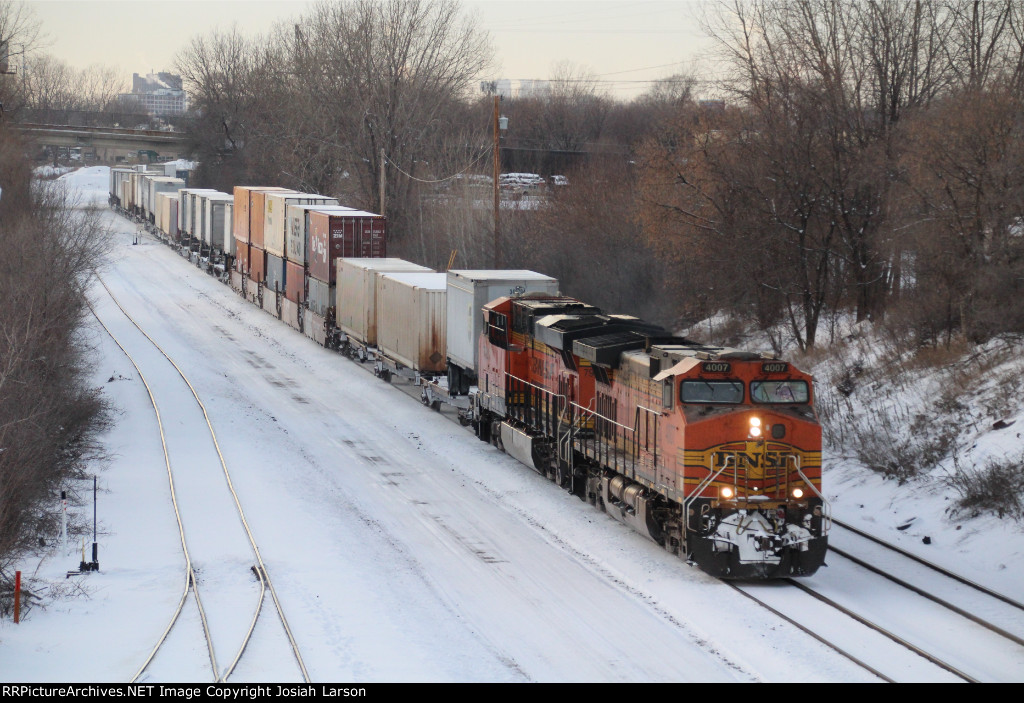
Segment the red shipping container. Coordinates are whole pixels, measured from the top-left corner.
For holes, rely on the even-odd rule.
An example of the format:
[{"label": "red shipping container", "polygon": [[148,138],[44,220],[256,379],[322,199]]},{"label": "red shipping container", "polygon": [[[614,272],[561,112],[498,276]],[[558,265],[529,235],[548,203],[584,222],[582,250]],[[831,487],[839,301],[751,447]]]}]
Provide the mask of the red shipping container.
[{"label": "red shipping container", "polygon": [[381,258],[387,256],[387,236],[386,219],[380,215],[363,211],[336,212],[309,210],[309,246],[307,252],[310,276],[331,284],[336,282],[335,260],[339,258]]},{"label": "red shipping container", "polygon": [[254,281],[262,283],[265,279],[266,274],[265,255],[265,251],[251,244],[249,250],[249,278]]},{"label": "red shipping container", "polygon": [[302,303],[305,299],[305,275],[303,266],[286,260],[285,265],[285,279],[286,287],[285,294],[287,299],[297,303]]},{"label": "red shipping container", "polygon": [[[253,194],[259,192],[272,192],[291,191],[288,189],[279,187],[259,186],[235,186],[234,191],[233,220],[234,239],[246,242],[252,242],[262,248],[263,241],[262,237],[264,217],[264,200],[260,199],[257,209],[253,212]],[[252,241],[251,232],[255,221],[259,221],[258,240]]]}]

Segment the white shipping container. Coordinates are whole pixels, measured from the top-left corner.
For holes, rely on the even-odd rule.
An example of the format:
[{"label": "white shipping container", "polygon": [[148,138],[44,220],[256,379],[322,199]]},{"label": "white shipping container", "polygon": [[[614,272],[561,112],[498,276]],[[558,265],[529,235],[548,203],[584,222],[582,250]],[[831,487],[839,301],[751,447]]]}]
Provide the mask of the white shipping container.
[{"label": "white shipping container", "polygon": [[196,230],[196,218],[195,195],[202,193],[217,193],[216,189],[184,188],[179,190],[180,199],[179,212],[179,228],[182,235],[191,237],[198,236]]},{"label": "white shipping container", "polygon": [[233,214],[233,202],[226,204],[224,218],[224,227],[222,235],[223,239],[223,254],[230,256],[236,256],[236,241],[234,237]]},{"label": "white shipping container", "polygon": [[372,346],[377,344],[376,325],[377,318],[376,305],[376,276],[382,273],[413,272],[434,272],[430,268],[397,258],[338,258],[336,262],[336,325],[344,332],[363,344]]},{"label": "white shipping container", "polygon": [[181,188],[185,186],[184,180],[177,178],[160,176],[148,178],[148,195],[144,207],[147,214],[151,216],[155,224],[158,211],[157,206],[157,195],[161,193],[175,193]]},{"label": "white shipping container", "polygon": [[180,196],[168,194],[167,199],[167,232],[168,236],[174,239],[180,238],[180,230],[179,226],[180,218]]},{"label": "white shipping container", "polygon": [[227,212],[225,208],[233,204],[234,200],[233,195],[221,192],[205,193],[198,196],[203,208],[202,226],[201,233],[203,242],[208,244],[216,251],[223,251],[225,245],[224,238],[225,223],[224,219]]},{"label": "white shipping container", "polygon": [[144,213],[148,213],[149,187],[149,182],[152,177],[163,177],[161,172],[155,172],[145,169],[135,173],[134,188],[134,205]]},{"label": "white shipping container", "polygon": [[269,193],[265,196],[263,238],[264,248],[267,252],[285,259],[286,243],[285,238],[287,219],[287,205],[315,204],[327,206],[339,204],[337,199],[315,194],[299,193]]},{"label": "white shipping container", "polygon": [[114,167],[110,171],[110,193],[115,199],[123,205],[124,203],[124,183],[130,180],[131,169]]},{"label": "white shipping container", "polygon": [[483,330],[481,311],[484,305],[498,298],[536,292],[554,295],[558,293],[558,281],[550,276],[527,270],[449,270],[447,274],[447,356],[450,361],[475,375],[478,357],[478,339]]},{"label": "white shipping container", "polygon": [[377,312],[377,346],[385,355],[407,367],[423,373],[444,371],[446,363],[446,300],[447,277],[445,273],[388,273],[377,276],[376,308]]},{"label": "white shipping container", "polygon": [[156,223],[159,230],[168,236],[175,236],[177,231],[171,232],[171,211],[173,205],[174,213],[174,228],[176,231],[176,217],[178,197],[177,193],[167,192],[162,192],[157,194],[157,208],[158,218]]}]

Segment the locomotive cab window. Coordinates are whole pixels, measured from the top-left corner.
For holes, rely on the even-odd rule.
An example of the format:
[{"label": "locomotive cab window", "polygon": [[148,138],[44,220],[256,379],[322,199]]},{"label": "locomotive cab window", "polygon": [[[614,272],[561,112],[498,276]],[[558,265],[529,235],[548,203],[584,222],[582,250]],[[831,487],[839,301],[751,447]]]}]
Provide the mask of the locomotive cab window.
[{"label": "locomotive cab window", "polygon": [[737,380],[683,380],[680,387],[680,398],[683,403],[708,404],[738,404],[743,402],[744,396],[744,383]]},{"label": "locomotive cab window", "polygon": [[491,311],[489,314],[488,327],[488,336],[490,343],[503,349],[507,349],[507,318],[505,315]]},{"label": "locomotive cab window", "polygon": [[753,401],[757,403],[790,404],[807,404],[809,400],[809,391],[807,382],[800,380],[787,380],[783,381],[752,381],[751,386],[751,396]]}]

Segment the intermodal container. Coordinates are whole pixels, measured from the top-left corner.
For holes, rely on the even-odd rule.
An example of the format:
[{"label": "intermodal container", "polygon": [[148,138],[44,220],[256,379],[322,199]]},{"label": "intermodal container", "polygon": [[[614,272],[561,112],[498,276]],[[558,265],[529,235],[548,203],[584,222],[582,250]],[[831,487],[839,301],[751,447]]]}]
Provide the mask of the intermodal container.
[{"label": "intermodal container", "polygon": [[249,216],[250,224],[250,243],[255,245],[265,250],[266,199],[270,195],[274,193],[296,193],[292,190],[281,188],[271,190],[261,189],[251,191],[250,196]]},{"label": "intermodal container", "polygon": [[303,265],[289,261],[285,261],[285,293],[287,299],[300,304],[305,301],[305,274]]},{"label": "intermodal container", "polygon": [[185,187],[185,182],[180,178],[162,177],[150,177],[148,180],[148,191],[144,208],[145,213],[149,216],[151,221],[155,224],[158,212],[157,205],[157,195],[161,193],[168,193],[177,192],[180,188]]},{"label": "intermodal container", "polygon": [[266,276],[265,253],[262,249],[251,244],[249,246],[249,276],[251,280],[261,283],[265,281]]},{"label": "intermodal container", "polygon": [[341,213],[315,210],[309,210],[309,244],[306,255],[310,275],[329,283],[336,283],[336,260],[344,257],[379,258],[386,256],[387,244],[386,220],[383,216],[363,211],[354,211]]},{"label": "intermodal container", "polygon": [[[251,232],[254,216],[252,196],[255,192],[262,191],[278,192],[289,191],[285,188],[266,186],[235,186],[233,193],[234,198],[233,211],[233,230],[235,239],[247,242],[251,241]],[[263,203],[261,198],[258,209],[254,212],[259,214],[260,230],[260,243],[262,243]]]},{"label": "intermodal container", "polygon": [[265,197],[263,232],[265,250],[269,253],[284,258],[286,250],[287,209],[289,205],[314,204],[327,206],[339,204],[337,199],[315,194],[301,193],[267,193]]},{"label": "intermodal container", "polygon": [[110,173],[110,193],[115,203],[123,207],[125,200],[125,183],[130,181],[132,170],[127,168],[111,168]]},{"label": "intermodal container", "polygon": [[410,272],[433,273],[432,269],[399,258],[341,258],[336,261],[337,275],[336,325],[358,341],[367,345],[377,345],[377,303],[376,299],[377,287],[377,276],[384,273]]},{"label": "intermodal container", "polygon": [[233,203],[233,196],[220,192],[205,194],[199,197],[203,207],[203,220],[202,239],[216,251],[223,251],[225,247],[225,236],[226,222],[230,222],[230,210]]},{"label": "intermodal container", "polygon": [[336,289],[335,285],[312,277],[307,277],[306,281],[307,287],[307,304],[309,311],[322,318],[327,318],[331,309],[335,307]]},{"label": "intermodal container", "polygon": [[280,292],[285,292],[285,268],[283,259],[269,252],[265,252],[266,269],[265,284],[268,289]]},{"label": "intermodal container", "polygon": [[233,235],[233,200],[229,204],[228,202],[225,208],[222,237],[224,242],[224,248],[223,253],[226,255],[234,256],[236,252],[236,241]]},{"label": "intermodal container", "polygon": [[485,304],[497,298],[535,292],[557,295],[559,286],[557,279],[530,270],[449,270],[447,274],[447,357],[456,365],[475,374],[478,354],[478,339],[483,330],[481,310]]},{"label": "intermodal container", "polygon": [[183,237],[189,238],[194,237],[198,238],[199,234],[197,227],[201,227],[201,220],[198,214],[196,204],[196,196],[201,193],[214,193],[219,192],[214,189],[184,188],[178,191],[180,196],[179,215],[179,229]]},{"label": "intermodal container", "polygon": [[176,192],[162,192],[157,194],[157,226],[159,230],[172,239],[177,239],[178,235],[177,221],[177,217],[179,197]]},{"label": "intermodal container", "polygon": [[292,262],[304,265],[308,264],[307,255],[309,236],[309,212],[313,210],[335,213],[344,212],[353,212],[358,209],[340,205],[330,206],[301,204],[287,205],[286,214],[286,230],[285,234],[286,242],[285,258]]},{"label": "intermodal container", "polygon": [[235,254],[235,262],[234,266],[235,270],[244,275],[248,274],[250,269],[249,260],[249,244],[233,238],[234,242]]},{"label": "intermodal container", "polygon": [[388,357],[414,370],[425,373],[443,372],[446,367],[446,296],[447,276],[443,273],[386,273],[377,276],[377,347]]}]

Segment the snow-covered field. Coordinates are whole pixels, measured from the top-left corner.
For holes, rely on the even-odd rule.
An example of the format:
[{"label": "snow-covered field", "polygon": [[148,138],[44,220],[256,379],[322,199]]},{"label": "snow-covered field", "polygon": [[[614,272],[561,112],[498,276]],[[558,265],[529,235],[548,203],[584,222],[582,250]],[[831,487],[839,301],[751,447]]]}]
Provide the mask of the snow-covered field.
[{"label": "snow-covered field", "polygon": [[[134,226],[107,212],[113,251],[101,276],[116,297],[191,378],[206,404],[244,507],[313,681],[871,681],[872,676],[718,582],[709,578],[475,438],[468,431],[261,312],[148,236],[133,246]],[[95,377],[119,412],[106,440],[113,458],[100,474],[100,573],[64,579],[81,556],[56,549],[40,562],[21,565],[31,588],[52,595],[20,625],[0,622],[0,681],[124,681],[133,676],[166,625],[181,593],[183,563],[154,414],[137,372],[102,328],[92,322],[86,332],[96,349]],[[1020,528],[991,518],[951,525],[942,495],[883,481],[848,462],[829,472],[825,482],[837,516],[1020,599],[1024,596]],[[165,424],[187,429],[195,410],[175,379],[129,327],[103,287],[92,290],[96,313],[137,357],[148,381],[160,380],[157,399]],[[222,595],[256,590],[246,560],[205,556],[194,554],[203,591],[225,624],[249,619],[255,600]],[[204,644],[194,613],[189,610],[144,681],[212,680]],[[297,681],[297,671],[267,610],[231,681]],[[170,446],[180,496],[196,505],[213,497],[221,468],[193,456],[186,441]],[[190,544],[213,544],[238,526],[237,512],[212,507],[185,517]],[[86,203],[105,204],[108,170],[97,166],[60,177]],[[238,644],[231,626],[224,626],[217,659],[228,659]]]}]

